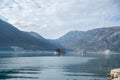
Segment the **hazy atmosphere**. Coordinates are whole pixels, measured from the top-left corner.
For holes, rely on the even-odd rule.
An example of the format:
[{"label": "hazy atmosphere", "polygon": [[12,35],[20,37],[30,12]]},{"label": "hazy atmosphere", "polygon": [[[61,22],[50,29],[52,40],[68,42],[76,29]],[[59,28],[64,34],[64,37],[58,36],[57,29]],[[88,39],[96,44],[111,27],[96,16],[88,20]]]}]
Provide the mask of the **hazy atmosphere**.
[{"label": "hazy atmosphere", "polygon": [[0,0],[0,80],[120,80],[120,0]]},{"label": "hazy atmosphere", "polygon": [[101,27],[106,27],[119,26],[120,24],[120,0],[0,0],[0,17],[6,21],[14,25],[21,30],[28,31],[33,31],[38,33],[42,35],[43,37],[53,39],[57,38],[63,35],[69,31],[74,30],[87,30],[96,28]]}]

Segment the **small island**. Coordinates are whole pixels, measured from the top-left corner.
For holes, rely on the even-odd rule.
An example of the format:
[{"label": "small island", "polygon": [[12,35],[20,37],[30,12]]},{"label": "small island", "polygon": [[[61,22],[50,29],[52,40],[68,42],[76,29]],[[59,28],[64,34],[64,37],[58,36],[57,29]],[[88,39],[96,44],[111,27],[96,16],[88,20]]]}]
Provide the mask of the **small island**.
[{"label": "small island", "polygon": [[61,49],[59,48],[55,50],[54,54],[58,56],[64,56],[66,53],[65,49]]}]

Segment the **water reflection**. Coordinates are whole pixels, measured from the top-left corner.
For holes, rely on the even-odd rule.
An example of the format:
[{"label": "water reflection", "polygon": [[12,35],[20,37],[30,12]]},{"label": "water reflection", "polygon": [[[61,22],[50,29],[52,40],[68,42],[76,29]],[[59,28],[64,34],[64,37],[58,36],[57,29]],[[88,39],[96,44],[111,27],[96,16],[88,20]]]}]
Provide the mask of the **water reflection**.
[{"label": "water reflection", "polygon": [[[40,71],[41,71],[39,67],[22,67],[24,68],[16,69],[6,69],[0,70],[0,79],[11,79],[15,78],[13,79],[18,78],[24,79],[22,78],[27,79],[39,79],[39,77],[37,77],[25,76],[26,74],[29,75],[33,75],[40,74],[39,70]],[[21,76],[19,75],[22,74]],[[15,77],[15,75],[16,75],[16,76]]]},{"label": "water reflection", "polygon": [[87,57],[28,57],[10,58],[0,58],[0,79],[9,80],[7,79],[18,80],[38,80],[109,80],[108,76],[107,78],[107,73],[113,68],[115,68],[120,67],[120,55],[116,54],[118,55],[110,55],[109,57],[105,57],[105,56],[95,58]]},{"label": "water reflection", "polygon": [[106,79],[104,80],[109,80],[108,75],[109,74],[111,69],[115,68],[119,68],[120,66],[120,55],[118,54],[113,54],[115,55],[103,56],[98,57],[95,59],[90,60],[86,63],[78,64],[74,64],[68,65],[64,68],[64,72],[66,72],[68,73],[64,75],[71,76],[88,76],[97,77],[97,80],[100,78],[104,78],[101,80]]}]

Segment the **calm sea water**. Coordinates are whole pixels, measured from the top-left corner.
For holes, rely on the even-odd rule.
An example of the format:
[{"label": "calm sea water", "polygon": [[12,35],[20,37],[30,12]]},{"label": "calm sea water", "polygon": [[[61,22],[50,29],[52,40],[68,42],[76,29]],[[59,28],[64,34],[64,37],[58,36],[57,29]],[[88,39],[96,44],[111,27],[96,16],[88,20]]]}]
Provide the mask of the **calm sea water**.
[{"label": "calm sea water", "polygon": [[[89,65],[87,66],[86,67],[85,63],[90,63],[90,61],[94,61],[94,58],[90,57],[72,57],[68,56],[70,57],[22,57],[6,58],[0,58],[0,80],[109,80],[108,77],[104,76],[100,76],[96,73],[94,71],[92,72],[89,71]],[[97,66],[93,64],[92,66],[97,67]],[[94,67],[90,68],[90,70]],[[84,66],[81,65],[84,64]],[[86,70],[87,68],[87,72]]]}]

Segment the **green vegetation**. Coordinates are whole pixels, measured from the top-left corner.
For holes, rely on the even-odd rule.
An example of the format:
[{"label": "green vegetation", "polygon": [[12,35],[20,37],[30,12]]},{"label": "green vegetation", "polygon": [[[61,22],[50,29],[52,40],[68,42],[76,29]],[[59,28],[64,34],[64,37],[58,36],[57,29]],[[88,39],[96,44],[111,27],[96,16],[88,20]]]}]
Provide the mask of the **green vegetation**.
[{"label": "green vegetation", "polygon": [[63,49],[57,48],[56,51],[56,55],[61,56],[61,55],[64,56],[66,52],[65,53],[65,49]]}]

